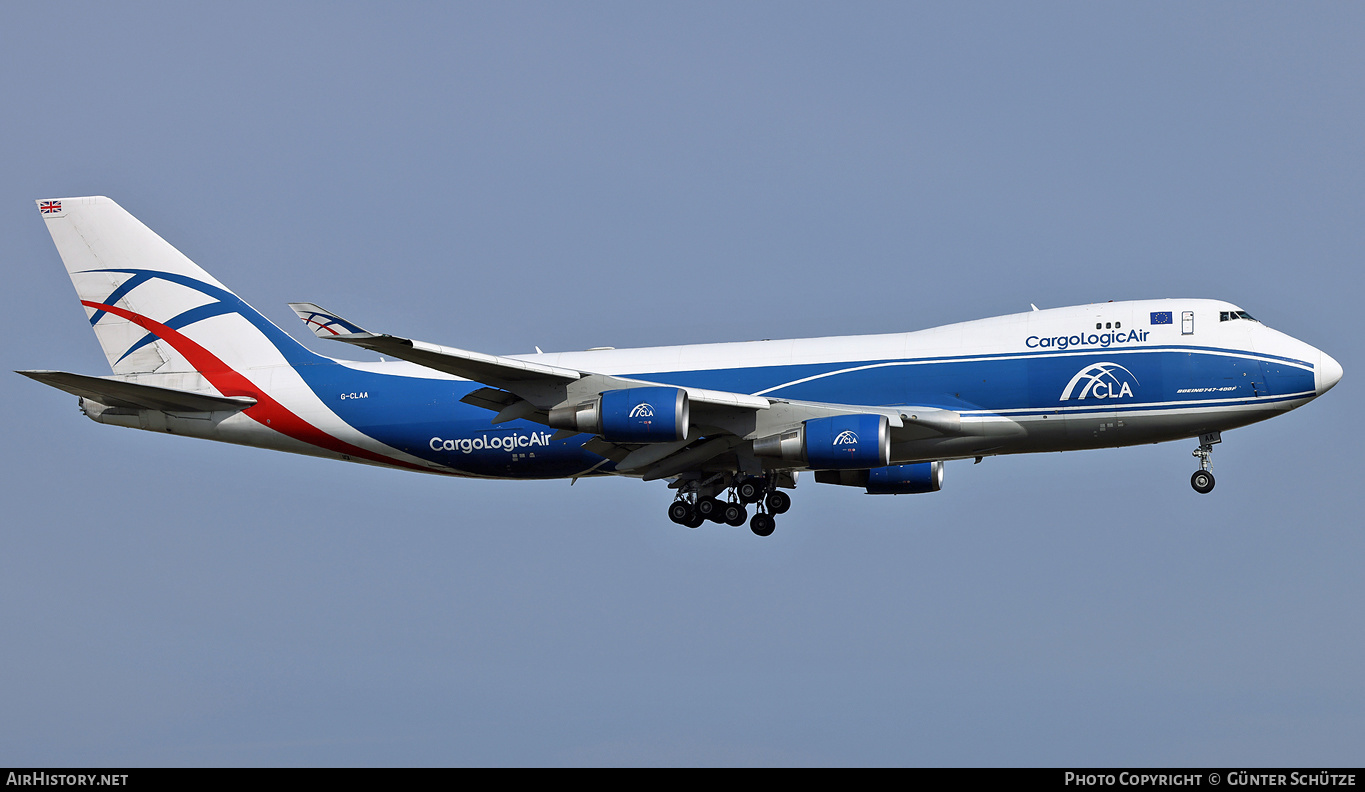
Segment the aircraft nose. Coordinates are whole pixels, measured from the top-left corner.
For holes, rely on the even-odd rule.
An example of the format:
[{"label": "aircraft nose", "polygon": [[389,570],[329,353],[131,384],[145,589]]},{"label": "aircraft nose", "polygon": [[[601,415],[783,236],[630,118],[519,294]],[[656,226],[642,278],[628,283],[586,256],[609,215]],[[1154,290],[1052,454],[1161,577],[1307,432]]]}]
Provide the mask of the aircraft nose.
[{"label": "aircraft nose", "polygon": [[1316,370],[1316,391],[1319,396],[1332,388],[1342,378],[1343,370],[1340,364],[1326,353],[1320,353],[1320,359]]}]

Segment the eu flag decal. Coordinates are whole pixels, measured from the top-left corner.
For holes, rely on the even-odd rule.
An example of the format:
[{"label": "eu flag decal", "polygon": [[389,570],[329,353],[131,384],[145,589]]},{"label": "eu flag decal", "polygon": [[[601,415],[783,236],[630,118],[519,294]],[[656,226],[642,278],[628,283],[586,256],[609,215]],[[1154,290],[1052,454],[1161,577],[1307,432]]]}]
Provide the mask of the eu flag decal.
[{"label": "eu flag decal", "polygon": [[1168,325],[1173,324],[1173,315],[1169,310],[1164,312],[1151,312],[1150,317],[1150,325]]}]

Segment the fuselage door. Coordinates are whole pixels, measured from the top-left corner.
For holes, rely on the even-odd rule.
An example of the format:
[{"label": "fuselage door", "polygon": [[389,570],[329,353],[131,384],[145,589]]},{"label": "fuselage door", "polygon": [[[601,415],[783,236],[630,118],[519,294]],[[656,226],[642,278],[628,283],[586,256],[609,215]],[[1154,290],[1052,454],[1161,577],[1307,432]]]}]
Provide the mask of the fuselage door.
[{"label": "fuselage door", "polygon": [[1182,335],[1192,335],[1194,332],[1194,311],[1184,311],[1182,314]]}]

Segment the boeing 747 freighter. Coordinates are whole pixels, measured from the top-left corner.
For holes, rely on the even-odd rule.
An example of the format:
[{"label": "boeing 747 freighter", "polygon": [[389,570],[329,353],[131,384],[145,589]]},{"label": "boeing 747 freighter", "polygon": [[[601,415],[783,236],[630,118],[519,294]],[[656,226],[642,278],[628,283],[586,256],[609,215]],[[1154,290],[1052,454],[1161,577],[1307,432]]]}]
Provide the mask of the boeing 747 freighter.
[{"label": "boeing 747 freighter", "polygon": [[1214,488],[1210,453],[1222,432],[1279,415],[1321,396],[1343,376],[1340,364],[1315,347],[1269,328],[1236,305],[1208,299],[1161,299],[1115,302],[1033,311],[906,333],[499,356],[375,333],[309,302],[291,306],[318,337],[379,352],[381,362],[337,360],[306,349],[108,197],[39,200],[38,207],[114,374],[101,377],[53,371],[19,372],[79,397],[80,410],[97,422],[441,475],[538,479],[615,475],[665,482],[674,490],[669,519],[695,528],[708,520],[771,535],[800,473],[811,472],[816,482],[862,488],[870,494],[928,493],[942,487],[944,460],[1109,447],[1198,438],[1193,488],[1205,494]]}]

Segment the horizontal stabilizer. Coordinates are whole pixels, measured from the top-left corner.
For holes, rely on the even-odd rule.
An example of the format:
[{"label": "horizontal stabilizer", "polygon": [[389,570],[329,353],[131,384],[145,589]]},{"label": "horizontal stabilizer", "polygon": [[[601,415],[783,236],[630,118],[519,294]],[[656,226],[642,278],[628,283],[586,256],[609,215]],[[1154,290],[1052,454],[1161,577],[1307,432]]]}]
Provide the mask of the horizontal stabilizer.
[{"label": "horizontal stabilizer", "polygon": [[157,410],[171,412],[206,412],[243,410],[256,404],[257,400],[250,397],[228,397],[203,394],[58,371],[17,371],[22,375],[77,396],[90,399],[111,407]]}]

